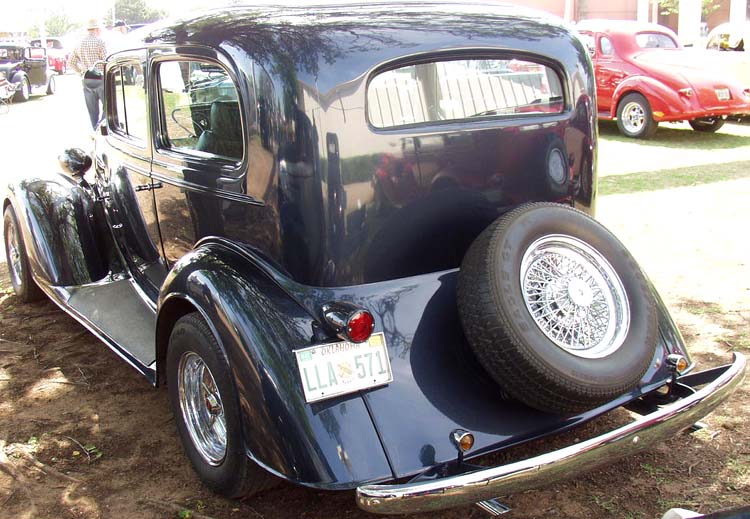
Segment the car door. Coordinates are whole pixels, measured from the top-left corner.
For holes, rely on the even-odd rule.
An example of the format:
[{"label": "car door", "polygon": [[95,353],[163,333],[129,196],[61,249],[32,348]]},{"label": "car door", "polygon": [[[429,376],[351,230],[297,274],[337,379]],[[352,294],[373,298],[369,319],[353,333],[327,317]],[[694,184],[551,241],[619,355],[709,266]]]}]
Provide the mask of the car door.
[{"label": "car door", "polygon": [[596,52],[594,58],[595,75],[597,88],[598,112],[609,112],[612,107],[613,97],[616,86],[624,77],[622,68],[623,64],[616,54],[611,38],[606,35],[598,34],[597,40]]},{"label": "car door", "polygon": [[238,91],[226,68],[214,60],[190,56],[163,56],[154,63],[154,92],[152,107],[159,116],[154,118],[159,137],[156,142],[152,171],[153,179],[160,187],[154,194],[166,263],[171,266],[201,238],[208,236],[226,236],[228,219],[243,211],[243,207],[233,207],[233,202],[241,201],[245,198],[241,166],[245,152],[245,140]]},{"label": "car door", "polygon": [[161,186],[152,181],[150,173],[152,152],[148,120],[149,116],[145,76],[146,51],[139,51],[108,64],[105,82],[106,114],[106,138],[102,139],[103,145],[97,151],[98,185],[104,195],[113,233],[130,271],[145,293],[154,301],[166,273],[166,267],[161,256],[161,244],[154,202],[153,191]]}]

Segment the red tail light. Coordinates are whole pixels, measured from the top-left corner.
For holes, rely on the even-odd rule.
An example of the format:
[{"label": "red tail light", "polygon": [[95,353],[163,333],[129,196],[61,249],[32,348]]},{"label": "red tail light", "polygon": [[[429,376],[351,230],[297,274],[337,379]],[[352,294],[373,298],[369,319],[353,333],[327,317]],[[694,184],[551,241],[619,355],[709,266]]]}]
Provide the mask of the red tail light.
[{"label": "red tail light", "polygon": [[374,327],[374,320],[372,315],[367,311],[362,310],[354,313],[349,319],[347,325],[347,334],[351,341],[358,343],[365,342],[370,336]]},{"label": "red tail light", "polygon": [[323,305],[322,310],[324,320],[337,336],[344,340],[357,343],[364,342],[368,340],[374,328],[374,319],[371,313],[352,304],[343,302],[331,302]]}]

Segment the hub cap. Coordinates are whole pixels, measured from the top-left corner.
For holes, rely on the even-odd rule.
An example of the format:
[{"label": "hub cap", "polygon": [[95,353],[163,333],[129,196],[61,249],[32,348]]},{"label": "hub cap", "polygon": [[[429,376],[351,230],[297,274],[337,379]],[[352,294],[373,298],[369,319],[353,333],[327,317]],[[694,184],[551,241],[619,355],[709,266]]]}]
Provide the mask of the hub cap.
[{"label": "hub cap", "polygon": [[19,288],[22,286],[22,261],[20,245],[15,225],[11,224],[6,229],[6,251],[9,269],[13,284]]},{"label": "hub cap", "polygon": [[624,287],[614,270],[604,257],[590,246],[573,237],[561,235],[550,235],[539,239],[530,245],[523,257],[521,265],[521,288],[526,306],[535,322],[547,338],[560,348],[576,356],[587,358],[600,358],[610,355],[622,345],[627,334],[630,321],[628,301]]},{"label": "hub cap", "polygon": [[646,115],[644,109],[639,103],[633,102],[629,102],[624,107],[622,111],[622,122],[623,126],[629,133],[636,134],[642,130],[646,121]]},{"label": "hub cap", "polygon": [[178,388],[181,411],[192,441],[198,451],[207,463],[214,466],[219,465],[225,457],[227,443],[226,424],[222,400],[214,379],[209,369],[200,356],[192,352],[186,352],[181,357],[178,369]]}]

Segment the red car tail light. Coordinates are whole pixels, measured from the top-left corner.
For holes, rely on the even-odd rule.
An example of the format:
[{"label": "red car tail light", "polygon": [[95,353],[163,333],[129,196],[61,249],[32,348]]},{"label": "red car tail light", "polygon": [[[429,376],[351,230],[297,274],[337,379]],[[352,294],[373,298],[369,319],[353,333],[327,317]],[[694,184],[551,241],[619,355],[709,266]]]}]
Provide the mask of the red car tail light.
[{"label": "red car tail light", "polygon": [[684,97],[689,98],[693,96],[693,89],[688,87],[689,88],[685,88],[678,90],[680,96]]}]

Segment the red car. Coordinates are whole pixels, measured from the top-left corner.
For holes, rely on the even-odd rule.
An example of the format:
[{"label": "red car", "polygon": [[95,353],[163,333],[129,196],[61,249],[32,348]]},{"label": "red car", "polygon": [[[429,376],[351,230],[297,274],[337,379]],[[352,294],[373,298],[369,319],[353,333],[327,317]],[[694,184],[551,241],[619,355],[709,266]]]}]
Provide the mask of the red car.
[{"label": "red car", "polygon": [[[46,40],[46,44],[48,51],[48,62],[50,67],[60,74],[65,74],[67,71],[67,63],[69,59],[69,54],[60,38],[48,37]],[[30,45],[33,47],[40,47],[41,45],[40,39],[31,40]]]},{"label": "red car", "polygon": [[627,21],[592,20],[579,22],[577,28],[593,59],[597,86],[598,114],[599,119],[616,119],[619,130],[625,137],[648,138],[654,134],[659,122],[687,120],[695,131],[715,132],[723,125],[726,118],[750,114],[750,89],[725,72],[711,64],[710,54],[682,47],[673,31],[663,26]]}]

